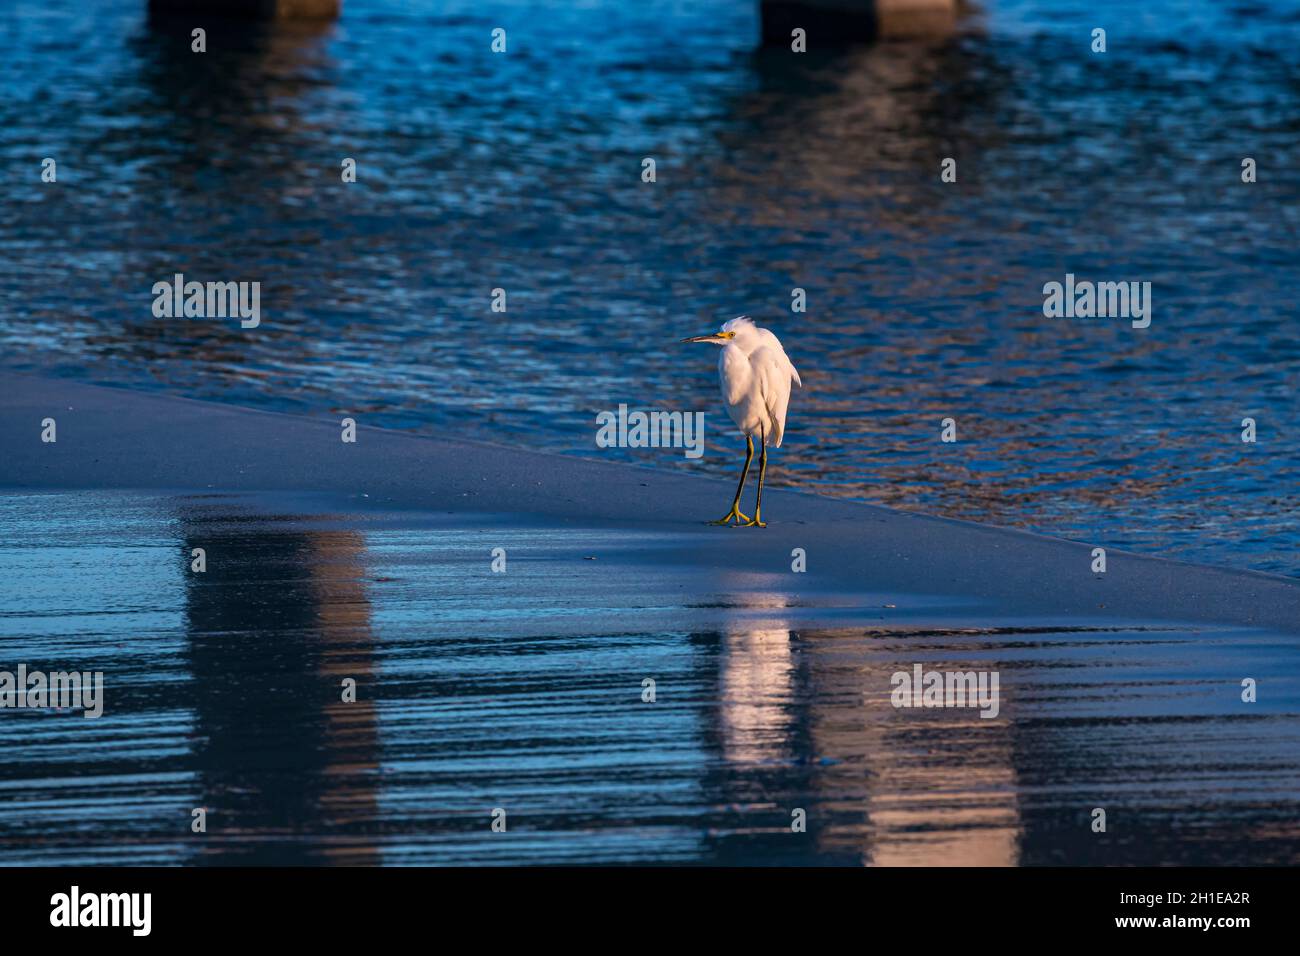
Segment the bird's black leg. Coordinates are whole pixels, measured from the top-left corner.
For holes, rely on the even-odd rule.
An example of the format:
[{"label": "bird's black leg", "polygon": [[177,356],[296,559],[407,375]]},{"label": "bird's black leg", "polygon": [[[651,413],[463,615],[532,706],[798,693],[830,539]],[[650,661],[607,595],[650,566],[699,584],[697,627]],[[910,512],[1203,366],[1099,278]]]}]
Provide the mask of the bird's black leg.
[{"label": "bird's black leg", "polygon": [[749,518],[738,511],[739,505],[753,456],[753,446],[752,437],[747,435],[747,451],[741,477],[731,509],[723,518],[708,523],[714,525],[726,525],[732,520],[749,522]]},{"label": "bird's black leg", "polygon": [[754,527],[767,527],[761,519],[761,498],[765,475],[767,457],[765,432],[761,432],[761,446],[758,485],[754,518],[746,522],[745,526]]}]

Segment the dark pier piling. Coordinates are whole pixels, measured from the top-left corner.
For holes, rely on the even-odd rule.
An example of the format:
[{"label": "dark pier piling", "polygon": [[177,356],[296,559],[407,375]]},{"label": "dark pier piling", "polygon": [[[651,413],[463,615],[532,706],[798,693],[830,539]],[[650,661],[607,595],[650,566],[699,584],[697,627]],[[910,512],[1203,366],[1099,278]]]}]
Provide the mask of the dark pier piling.
[{"label": "dark pier piling", "polygon": [[794,29],[804,29],[808,50],[885,39],[899,39],[941,36],[951,32],[956,20],[958,0],[761,0],[762,40],[764,46],[790,46]]}]

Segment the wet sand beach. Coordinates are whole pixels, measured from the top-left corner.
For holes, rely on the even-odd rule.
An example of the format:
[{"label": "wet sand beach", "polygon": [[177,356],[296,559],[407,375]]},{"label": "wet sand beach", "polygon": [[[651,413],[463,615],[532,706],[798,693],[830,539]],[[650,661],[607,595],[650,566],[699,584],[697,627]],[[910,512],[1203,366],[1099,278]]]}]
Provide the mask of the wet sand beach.
[{"label": "wet sand beach", "polygon": [[[638,863],[956,865],[1293,863],[1300,859],[1300,581],[1109,551],[1104,575],[1089,569],[1097,546],[771,489],[764,531],[704,527],[729,501],[731,481],[365,427],[344,445],[339,423],[5,373],[0,378],[0,576],[0,665],[104,671],[105,716],[14,710],[0,720],[0,853],[6,863]],[[968,708],[895,708],[890,677],[919,664],[926,670],[997,672],[1001,698],[996,718]],[[43,418],[57,419],[57,443],[40,442]],[[189,831],[196,807],[208,810],[208,833]],[[1258,700],[1242,702],[1244,678],[1258,681]],[[192,549],[205,549],[206,571],[190,571]],[[491,832],[495,808],[506,810],[507,832]],[[1091,830],[1095,808],[1107,811],[1107,832]],[[341,699],[345,680],[356,681],[356,702]],[[807,832],[790,830],[801,809]]]}]

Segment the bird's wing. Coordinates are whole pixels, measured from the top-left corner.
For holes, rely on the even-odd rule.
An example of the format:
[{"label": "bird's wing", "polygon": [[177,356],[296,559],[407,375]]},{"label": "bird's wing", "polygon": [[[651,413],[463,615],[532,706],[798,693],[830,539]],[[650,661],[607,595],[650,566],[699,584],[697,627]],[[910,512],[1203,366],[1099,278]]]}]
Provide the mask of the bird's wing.
[{"label": "bird's wing", "polygon": [[792,380],[798,382],[798,376],[788,358],[779,344],[775,347],[764,345],[755,350],[749,357],[752,372],[769,419],[768,433],[773,447],[781,447]]},{"label": "bird's wing", "polygon": [[799,374],[790,361],[777,337],[768,329],[756,329],[763,347],[772,349],[777,352],[781,361],[788,367],[789,373],[795,384],[802,388],[802,384]]}]

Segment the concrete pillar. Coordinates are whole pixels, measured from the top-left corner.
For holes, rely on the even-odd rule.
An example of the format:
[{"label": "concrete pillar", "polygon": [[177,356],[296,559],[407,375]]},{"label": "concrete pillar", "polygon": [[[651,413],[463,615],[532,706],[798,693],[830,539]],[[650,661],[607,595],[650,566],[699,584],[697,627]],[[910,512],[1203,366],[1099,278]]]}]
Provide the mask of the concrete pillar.
[{"label": "concrete pillar", "polygon": [[899,39],[941,36],[951,32],[955,25],[959,0],[760,0],[763,45],[790,47],[792,29],[805,29],[809,50],[884,39]]},{"label": "concrete pillar", "polygon": [[955,27],[959,4],[959,0],[875,0],[877,19],[881,39],[924,37],[950,33]]},{"label": "concrete pillar", "polygon": [[197,14],[235,19],[336,19],[340,13],[342,0],[149,0],[149,11],[151,15],[170,16]]}]

